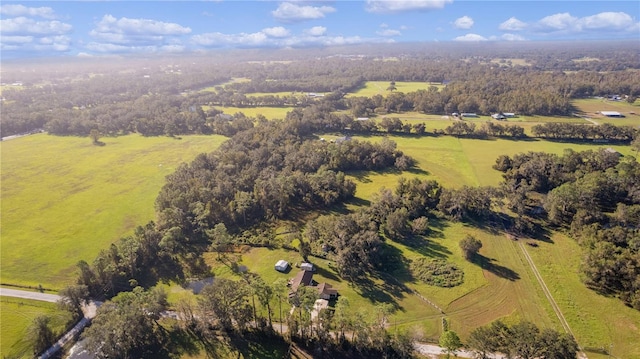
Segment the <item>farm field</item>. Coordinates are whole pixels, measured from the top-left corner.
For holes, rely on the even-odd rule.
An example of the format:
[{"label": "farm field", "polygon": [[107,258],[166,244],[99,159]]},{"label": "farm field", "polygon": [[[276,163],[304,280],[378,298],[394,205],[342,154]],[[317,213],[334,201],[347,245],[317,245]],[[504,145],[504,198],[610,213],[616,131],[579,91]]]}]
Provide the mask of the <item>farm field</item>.
[{"label": "farm field", "polygon": [[[390,81],[366,81],[364,87],[354,92],[347,94],[346,97],[354,97],[358,96],[371,97],[377,95],[387,96],[391,92],[386,89],[389,87]],[[420,82],[406,82],[396,81],[395,85],[396,89],[396,92],[408,93],[420,90],[426,90],[431,86],[435,86],[439,89],[443,89],[444,85],[438,83]]]},{"label": "farm field", "polygon": [[[214,106],[221,110],[226,114],[232,115],[236,113],[240,112],[244,113],[246,117],[257,117],[258,115],[262,115],[269,119],[284,119],[287,113],[294,109],[291,107],[230,107],[232,106],[226,107]],[[203,110],[206,111],[211,107],[209,106],[202,106]]]},{"label": "farm field", "polygon": [[[574,106],[581,112],[588,116],[598,123],[608,123],[616,125],[624,125],[637,127],[640,126],[640,101],[636,100],[634,104],[631,104],[623,100],[621,101],[612,101],[599,98],[592,98],[588,99],[577,99],[573,101]],[[599,113],[601,111],[617,111],[626,117],[623,118],[611,118],[604,116]]]},{"label": "farm field", "polygon": [[66,312],[58,311],[56,303],[52,303],[9,297],[0,297],[0,311],[2,314],[2,319],[0,322],[0,356],[3,358],[32,358],[32,348],[25,340],[29,326],[35,318],[41,315],[46,315],[52,317],[52,329],[60,333],[64,328],[64,323],[69,319]]},{"label": "farm field", "polygon": [[[502,173],[491,168],[501,154],[513,155],[518,153],[532,151],[536,152],[540,151],[561,154],[565,149],[570,148],[576,151],[593,150],[610,147],[615,149],[624,155],[636,155],[629,146],[604,144],[581,144],[535,140],[527,140],[517,141],[502,139],[487,140],[458,138],[450,136],[429,137],[399,136],[387,136],[397,144],[397,148],[415,159],[420,171],[382,173],[366,172],[352,174],[352,178],[357,182],[356,196],[363,199],[368,199],[382,187],[394,188],[399,178],[416,176],[422,178],[428,178],[438,180],[444,187],[454,187],[482,185],[496,185],[500,182]],[[353,138],[375,142],[381,141],[385,136],[355,136]]]},{"label": "farm field", "polygon": [[93,261],[99,251],[119,238],[128,234],[136,227],[154,219],[154,202],[167,174],[173,173],[180,163],[189,162],[199,153],[213,151],[227,138],[220,136],[186,136],[181,139],[162,137],[142,137],[135,135],[101,139],[106,146],[94,146],[88,138],[50,136],[45,134],[38,134],[7,141],[1,143],[2,186],[1,190],[2,236],[0,260],[2,264],[1,283],[34,286],[40,285],[57,291],[74,279],[76,263],[80,260]]}]

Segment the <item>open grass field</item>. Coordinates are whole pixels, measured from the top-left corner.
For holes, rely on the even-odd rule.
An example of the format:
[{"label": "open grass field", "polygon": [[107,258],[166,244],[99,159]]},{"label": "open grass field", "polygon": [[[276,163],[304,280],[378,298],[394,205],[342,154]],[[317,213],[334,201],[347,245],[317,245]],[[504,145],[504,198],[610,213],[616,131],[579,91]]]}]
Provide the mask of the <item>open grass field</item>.
[{"label": "open grass field", "polygon": [[32,348],[25,339],[27,332],[29,326],[35,318],[41,315],[46,315],[52,318],[51,326],[54,331],[61,332],[64,328],[64,324],[68,319],[68,313],[57,310],[57,304],[10,297],[0,297],[0,310],[1,314],[0,327],[0,355],[3,358],[32,358]]},{"label": "open grass field", "polygon": [[[624,101],[614,101],[598,98],[591,98],[587,99],[578,99],[573,101],[573,105],[582,113],[588,116],[598,123],[610,123],[616,125],[625,125],[629,126],[640,127],[640,101],[635,101],[634,105]],[[623,118],[611,118],[604,116],[599,113],[601,111],[617,111],[626,117]]]},{"label": "open grass field", "polygon": [[[284,119],[287,113],[294,109],[291,107],[242,107],[244,108],[236,107],[215,107],[221,110],[226,114],[232,115],[236,113],[240,112],[244,113],[246,117],[257,117],[258,115],[262,115],[269,119]],[[205,111],[209,110],[209,106],[202,106]]]},{"label": "open grass field", "polygon": [[[386,89],[390,86],[390,81],[366,81],[364,87],[352,93],[347,94],[346,97],[353,97],[358,96],[371,97],[377,95],[387,96],[391,92]],[[396,81],[395,88],[396,86],[396,92],[410,93],[420,90],[426,90],[431,86],[436,86],[439,90],[445,86],[439,83],[419,82],[404,82]]]},{"label": "open grass field", "polygon": [[[526,248],[534,260],[552,294],[562,310],[580,345],[585,348],[612,348],[612,357],[617,358],[640,358],[640,312],[626,306],[617,299],[599,295],[585,287],[580,280],[579,267],[581,256],[581,250],[578,244],[572,239],[560,234],[556,234],[551,237],[553,243],[542,242],[538,248]],[[588,358],[608,358],[608,356],[587,351]]]},{"label": "open grass field", "polygon": [[[75,262],[81,259],[91,261],[98,251],[153,217],[153,201],[166,176],[180,163],[190,161],[197,153],[211,151],[224,141],[223,137],[189,136],[178,139],[130,136],[103,139],[105,147],[93,146],[88,138],[56,137],[40,134],[1,143],[2,157],[2,282],[59,288],[75,277]],[[500,318],[510,322],[526,318],[543,327],[562,328],[516,243],[506,238],[502,234],[457,223],[436,222],[431,224],[432,232],[426,241],[415,243],[387,243],[399,263],[425,255],[445,258],[465,271],[465,282],[460,286],[447,289],[432,287],[415,280],[401,267],[388,278],[374,278],[366,288],[354,286],[340,279],[328,260],[313,258],[320,269],[314,278],[331,284],[350,300],[352,308],[370,313],[379,302],[392,303],[396,309],[390,324],[413,331],[426,338],[436,339],[441,332],[442,314],[409,291],[417,291],[443,309],[453,329],[465,337],[474,328]],[[625,155],[633,154],[629,146],[593,145],[531,140],[524,141],[459,139],[451,136],[389,136],[400,149],[417,160],[418,169],[408,172],[350,173],[357,185],[356,196],[365,202],[372,199],[381,187],[394,188],[399,177],[433,178],[446,187],[497,185],[502,176],[490,167],[499,155],[533,151],[560,153],[567,148],[582,150],[612,147]],[[639,358],[640,354],[634,338],[640,337],[640,313],[625,307],[616,299],[603,297],[585,288],[580,281],[577,267],[581,256],[579,247],[570,239],[557,235],[552,237],[553,243],[542,243],[540,247],[528,249],[581,345],[589,347],[608,346],[610,341],[618,358]],[[284,274],[274,271],[273,266],[280,258],[295,263],[301,260],[298,252],[279,249],[254,248],[239,254],[237,260],[271,284],[276,278],[292,278],[297,270]],[[457,242],[467,234],[471,234],[482,240],[481,260],[476,263],[466,262],[461,255]],[[205,255],[216,277],[236,277],[229,267],[216,260],[217,254]],[[176,285],[166,286],[171,303],[192,294]],[[384,136],[355,137],[376,143]]]},{"label": "open grass field", "polygon": [[166,176],[174,171],[180,163],[189,162],[199,153],[214,151],[226,138],[219,136],[188,136],[178,139],[163,137],[142,137],[135,135],[113,138],[103,138],[104,146],[94,146],[88,138],[50,136],[45,134],[36,134],[1,143],[2,186],[1,191],[2,236],[0,260],[2,267],[0,278],[1,283],[34,286],[41,284],[46,288],[59,289],[74,279],[76,263],[80,260],[93,261],[98,252],[119,238],[128,234],[138,225],[143,225],[154,218],[154,202]]},{"label": "open grass field", "polygon": [[252,80],[248,78],[234,78],[229,81],[222,83],[218,85],[208,87],[200,89],[199,91],[202,92],[214,92],[216,91],[216,87],[224,87],[224,86],[236,83],[249,82]]}]

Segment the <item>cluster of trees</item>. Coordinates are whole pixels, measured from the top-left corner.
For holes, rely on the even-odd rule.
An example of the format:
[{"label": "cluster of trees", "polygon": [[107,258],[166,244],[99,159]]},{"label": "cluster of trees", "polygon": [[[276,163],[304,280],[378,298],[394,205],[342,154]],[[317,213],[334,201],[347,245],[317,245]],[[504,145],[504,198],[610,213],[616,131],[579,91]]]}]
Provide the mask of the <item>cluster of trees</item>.
[{"label": "cluster of trees", "polygon": [[477,354],[477,358],[487,358],[494,352],[504,353],[508,358],[521,359],[547,358],[570,359],[575,358],[579,348],[574,338],[569,333],[560,333],[555,330],[548,328],[541,330],[533,323],[526,321],[522,321],[510,326],[499,320],[487,326],[477,328],[470,333],[466,346]]},{"label": "cluster of trees", "polygon": [[293,118],[283,121],[268,122],[258,128],[241,132],[221,146],[216,152],[199,155],[191,164],[183,165],[173,174],[169,176],[156,201],[159,230],[171,234],[173,243],[205,242],[209,240],[207,232],[219,223],[224,223],[231,232],[255,224],[264,219],[285,217],[302,209],[326,207],[339,203],[353,196],[355,189],[354,183],[346,178],[343,171],[358,170],[377,170],[393,167],[411,166],[412,161],[395,148],[395,143],[387,140],[377,144],[349,140],[333,143],[318,140],[304,141],[313,130],[308,121]]},{"label": "cluster of trees", "polygon": [[511,125],[507,124],[505,125],[493,122],[484,122],[478,129],[474,123],[462,121],[457,121],[445,128],[444,133],[460,137],[462,136],[467,137],[481,138],[494,137],[500,137],[521,138],[526,137],[523,127],[516,125]]},{"label": "cluster of trees", "polygon": [[[632,307],[640,310],[640,244],[640,181],[640,164],[633,158],[621,158],[619,153],[602,150],[578,152],[566,150],[563,156],[543,153],[531,153],[517,155],[512,158],[504,155],[497,159],[495,168],[504,172],[504,193],[509,202],[509,208],[516,213],[524,229],[531,228],[531,217],[536,217],[534,208],[543,208],[546,214],[545,223],[552,226],[568,228],[585,250],[582,268],[585,284],[602,293],[615,295]],[[533,192],[545,194],[543,198],[530,194]]]},{"label": "cluster of trees", "polygon": [[635,138],[640,136],[639,131],[630,126],[617,126],[606,123],[599,125],[591,125],[568,123],[546,123],[536,125],[532,127],[532,134],[537,137],[555,139],[571,139],[584,140],[589,139],[611,141],[622,141],[627,142],[631,141]]}]

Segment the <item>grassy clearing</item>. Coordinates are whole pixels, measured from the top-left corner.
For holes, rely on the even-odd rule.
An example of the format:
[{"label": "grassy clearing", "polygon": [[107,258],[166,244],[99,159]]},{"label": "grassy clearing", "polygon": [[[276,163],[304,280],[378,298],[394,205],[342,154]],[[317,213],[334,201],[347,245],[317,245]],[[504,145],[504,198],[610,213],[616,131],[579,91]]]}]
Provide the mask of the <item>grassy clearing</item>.
[{"label": "grassy clearing", "polygon": [[[300,92],[284,91],[282,92],[261,92],[247,93],[243,94],[249,97],[259,97],[272,95],[270,96],[276,96],[285,97],[293,95],[295,96],[306,97],[308,93],[309,92]],[[321,92],[317,94],[322,94]]]},{"label": "grassy clearing", "polygon": [[102,139],[106,146],[94,146],[88,138],[59,137],[38,134],[1,143],[2,187],[2,237],[0,258],[2,263],[1,282],[34,286],[41,284],[46,287],[59,289],[74,279],[75,265],[81,259],[91,262],[100,251],[119,238],[131,233],[132,229],[154,218],[154,202],[166,175],[173,173],[180,163],[189,162],[199,153],[214,151],[226,138],[219,136],[187,136],[181,139],[162,137],[142,137],[135,135]]},{"label": "grassy clearing", "polygon": [[517,58],[495,58],[490,61],[491,63],[500,65],[501,66],[509,66],[507,67],[516,66],[529,66],[533,65],[526,60],[527,59]]},{"label": "grassy clearing", "polygon": [[[640,347],[638,339],[640,335],[640,312],[627,307],[617,299],[599,295],[585,287],[580,278],[579,265],[583,251],[575,241],[561,234],[556,233],[552,238],[553,243],[541,243],[538,248],[527,249],[566,318],[579,343],[582,347],[607,348],[613,343],[613,356],[619,358],[640,358]],[[590,358],[595,356],[591,353],[587,352]]]},{"label": "grassy clearing", "polygon": [[35,318],[41,315],[46,315],[52,317],[51,328],[56,332],[62,332],[64,325],[69,319],[69,314],[63,311],[58,311],[56,303],[51,303],[17,298],[5,297],[0,297],[0,312],[3,314],[0,323],[0,356],[8,358],[32,358],[32,347],[27,343],[25,339],[27,332],[29,326]]},{"label": "grassy clearing", "polygon": [[[347,94],[347,97],[356,97],[354,96],[363,97],[371,97],[377,95],[387,96],[391,92],[386,89],[390,86],[390,81],[367,81],[363,87],[352,93]],[[445,86],[439,83],[419,82],[402,82],[396,81],[395,87],[397,92],[409,93],[421,90],[426,90],[431,86],[435,86],[439,89],[441,89]]]},{"label": "grassy clearing", "polygon": [[201,92],[217,92],[216,88],[219,87],[224,87],[231,84],[238,83],[250,82],[252,80],[248,78],[232,78],[231,80],[220,84],[204,88],[199,90]]},{"label": "grassy clearing", "polygon": [[[240,112],[244,113],[246,117],[257,117],[258,115],[262,115],[269,119],[284,119],[287,113],[293,110],[293,107],[242,107],[244,108],[236,107],[216,107],[224,112],[224,113],[232,115],[236,113]],[[203,110],[208,110],[210,106],[203,106]]]},{"label": "grassy clearing", "polygon": [[602,98],[590,98],[586,99],[576,99],[571,102],[579,111],[589,114],[594,113],[601,111],[619,111],[623,113],[628,112],[634,112],[639,110],[640,106],[637,101],[633,104],[627,103],[629,102],[623,100],[619,101],[612,101]]}]

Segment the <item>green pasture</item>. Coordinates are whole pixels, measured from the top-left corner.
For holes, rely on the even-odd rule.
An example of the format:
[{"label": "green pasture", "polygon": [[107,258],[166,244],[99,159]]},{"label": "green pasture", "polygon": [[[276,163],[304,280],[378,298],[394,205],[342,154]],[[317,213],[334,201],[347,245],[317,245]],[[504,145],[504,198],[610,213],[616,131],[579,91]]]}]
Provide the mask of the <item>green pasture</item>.
[{"label": "green pasture", "polygon": [[[287,113],[293,110],[293,107],[232,107],[230,106],[226,107],[222,107],[216,106],[216,108],[222,111],[226,114],[232,115],[236,113],[242,112],[245,116],[254,118],[259,115],[263,115],[268,119],[284,119]],[[203,110],[207,110],[210,106],[203,106]]]},{"label": "green pasture", "polygon": [[[393,306],[394,312],[390,321],[393,325],[417,333],[424,338],[437,339],[441,333],[441,320],[445,316],[457,332],[465,336],[476,327],[500,318],[514,322],[520,319],[528,319],[544,327],[560,328],[548,303],[513,242],[500,234],[494,234],[458,223],[450,224],[434,223],[430,236],[405,243],[387,242],[392,260],[388,265],[394,268],[388,274],[372,278],[367,285],[354,285],[341,279],[329,260],[318,258],[310,258],[317,268],[314,278],[317,282],[327,282],[337,289],[340,295],[348,297],[353,310],[374,315],[376,303],[388,303]],[[294,266],[302,261],[298,252],[282,249],[252,248],[242,253],[229,254],[221,261],[215,253],[206,254],[206,261],[213,269],[214,276],[239,280],[240,276],[231,270],[231,262],[246,266],[248,271],[259,274],[267,283],[273,283],[277,278],[290,279],[300,270]],[[412,278],[406,268],[406,262],[422,257],[444,258],[460,267],[465,272],[465,280],[462,285],[452,288],[440,288],[427,285]],[[483,260],[473,263],[464,260],[457,243],[468,233],[485,243],[481,252]],[[274,264],[281,259],[289,261],[293,267],[289,273],[280,273],[274,269]],[[433,306],[420,299],[411,292],[416,291],[433,302],[445,311],[444,316]],[[271,304],[275,311],[274,320],[279,320],[278,305],[276,300]],[[183,288],[169,290],[174,293],[181,293]],[[284,305],[287,311],[290,306]]]},{"label": "green pasture", "polygon": [[25,338],[29,327],[34,319],[41,315],[46,315],[51,317],[51,327],[55,332],[59,333],[63,331],[66,322],[70,319],[68,313],[57,309],[57,304],[53,303],[10,297],[0,297],[0,311],[1,315],[0,326],[0,355],[4,358],[32,358],[32,348]]},{"label": "green pasture", "polygon": [[301,92],[283,91],[281,92],[259,92],[245,93],[244,95],[248,97],[253,97],[274,96],[284,97],[293,96],[291,95],[298,97],[306,97],[308,96],[308,92]]},{"label": "green pasture", "polygon": [[217,92],[216,88],[219,87],[224,87],[231,84],[238,83],[249,82],[252,80],[248,78],[232,78],[231,80],[220,84],[203,88],[198,91],[203,92]]},{"label": "green pasture", "polygon": [[[364,86],[356,91],[345,95],[348,97],[371,97],[377,95],[385,96],[392,92],[386,89],[390,86],[390,81],[366,81]],[[426,90],[431,86],[435,86],[440,90],[445,86],[440,83],[418,82],[406,82],[396,81],[395,84],[396,89],[395,92],[399,92],[406,93],[415,92],[419,90]]]},{"label": "green pasture", "polygon": [[586,99],[576,99],[572,100],[572,105],[579,111],[588,114],[594,114],[601,111],[618,111],[625,115],[629,112],[636,112],[640,110],[640,102],[635,100],[635,103],[631,104],[624,100],[618,101],[612,101],[602,98],[588,98]]},{"label": "green pasture", "polygon": [[[609,349],[611,344],[613,358],[640,358],[640,312],[625,306],[620,300],[597,294],[590,290],[581,282],[579,266],[582,255],[582,251],[579,245],[572,239],[556,232],[551,238],[551,242],[540,242],[540,246],[536,248],[527,248],[551,293],[560,307],[580,345],[584,348],[605,348]],[[606,356],[587,351],[588,358],[606,358]]]},{"label": "green pasture", "polygon": [[[409,136],[391,135],[386,137],[396,142],[397,148],[417,161],[417,168],[408,172],[390,171],[384,173],[368,172],[359,172],[348,174],[357,184],[356,197],[363,199],[368,199],[383,187],[390,189],[394,189],[400,177],[417,177],[425,179],[435,179],[442,185],[446,187],[477,186],[497,185],[502,179],[502,173],[491,168],[500,155],[504,154],[512,156],[519,153],[532,151],[537,152],[541,151],[562,154],[564,150],[570,148],[576,151],[592,150],[611,147],[625,155],[636,155],[631,147],[622,145],[556,142],[535,139],[529,140],[490,139],[485,140],[477,139],[458,138],[451,136]],[[355,136],[354,139],[376,142],[381,141],[385,136]]]},{"label": "green pasture", "polygon": [[136,135],[100,139],[106,146],[94,146],[89,138],[51,136],[44,134],[37,134],[0,143],[2,172],[1,205],[2,220],[0,257],[2,266],[0,278],[1,283],[35,286],[41,284],[47,288],[59,289],[73,280],[76,274],[75,265],[79,260],[93,261],[99,251],[118,239],[131,233],[134,228],[154,219],[154,201],[168,174],[172,174],[180,163],[189,162],[199,153],[214,151],[226,138],[219,136],[186,136],[180,139],[164,137],[143,137]]}]

